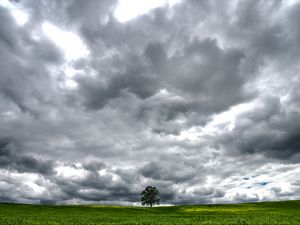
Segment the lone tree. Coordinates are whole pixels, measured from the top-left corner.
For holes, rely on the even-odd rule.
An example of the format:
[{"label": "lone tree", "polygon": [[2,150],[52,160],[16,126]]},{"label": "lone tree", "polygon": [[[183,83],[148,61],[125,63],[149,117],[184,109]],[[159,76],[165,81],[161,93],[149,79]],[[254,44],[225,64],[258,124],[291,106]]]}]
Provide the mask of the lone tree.
[{"label": "lone tree", "polygon": [[151,208],[154,204],[158,204],[159,206],[160,200],[160,196],[159,191],[156,187],[148,186],[141,192],[141,204],[144,205],[150,205]]}]

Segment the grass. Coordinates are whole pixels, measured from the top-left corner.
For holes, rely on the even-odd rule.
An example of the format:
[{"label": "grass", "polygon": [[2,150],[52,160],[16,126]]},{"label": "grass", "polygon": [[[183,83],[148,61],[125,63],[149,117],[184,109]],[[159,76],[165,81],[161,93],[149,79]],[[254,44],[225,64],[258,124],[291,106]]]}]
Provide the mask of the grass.
[{"label": "grass", "polygon": [[206,224],[227,225],[231,224],[242,225],[250,224],[261,225],[271,224],[272,225],[281,225],[300,224],[300,201],[283,201],[281,202],[273,202],[217,205],[197,205],[177,206],[148,208],[144,207],[103,206],[91,205],[65,206],[35,205],[13,204],[8,204],[4,203],[0,204],[0,224],[5,225],[87,225],[106,224],[110,225],[117,224],[127,225],[131,224],[152,225],[163,225],[170,224],[174,225],[185,224]]}]

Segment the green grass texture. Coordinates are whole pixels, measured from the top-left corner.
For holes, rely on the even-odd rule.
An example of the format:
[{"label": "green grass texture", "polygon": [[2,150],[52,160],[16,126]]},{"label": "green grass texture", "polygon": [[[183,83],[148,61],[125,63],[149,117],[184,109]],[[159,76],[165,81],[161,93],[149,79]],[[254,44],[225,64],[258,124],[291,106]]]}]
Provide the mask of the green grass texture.
[{"label": "green grass texture", "polygon": [[34,205],[18,204],[0,203],[0,225],[87,225],[106,224],[111,225],[116,224],[129,225],[133,224],[150,225],[184,225],[193,224],[240,225],[252,224],[259,225],[291,225],[300,225],[300,200],[295,201],[268,202],[254,203],[234,204],[212,205],[196,205],[174,206],[165,206],[149,208],[145,207],[106,206],[100,205],[58,205]]}]

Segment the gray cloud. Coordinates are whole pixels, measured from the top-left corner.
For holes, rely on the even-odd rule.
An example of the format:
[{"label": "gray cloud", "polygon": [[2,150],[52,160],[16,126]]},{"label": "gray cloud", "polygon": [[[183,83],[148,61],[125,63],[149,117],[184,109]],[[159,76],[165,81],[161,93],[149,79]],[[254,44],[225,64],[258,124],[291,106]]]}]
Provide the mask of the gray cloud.
[{"label": "gray cloud", "polygon": [[[0,56],[0,178],[0,201],[34,203],[82,203],[131,204],[138,203],[141,190],[150,184],[160,188],[162,203],[175,204],[217,203],[300,198],[298,183],[300,157],[299,98],[299,50],[300,30],[297,24],[300,4],[289,5],[283,1],[201,1],[187,0],[172,7],[167,5],[156,8],[125,23],[119,22],[114,13],[118,1],[67,1],[11,1],[10,7],[0,5]],[[80,39],[88,51],[70,59],[66,56],[66,51],[79,50],[80,46],[67,50],[60,46],[69,45],[60,38],[53,39],[44,30],[45,22]],[[28,14],[28,21],[22,25],[18,24],[11,12],[14,8]]]},{"label": "gray cloud", "polygon": [[22,173],[27,172],[40,173],[46,175],[50,174],[54,172],[53,170],[54,164],[52,161],[47,161],[41,160],[29,155],[24,154],[18,147],[18,146],[8,139],[4,139],[0,141],[0,167],[5,169],[18,171],[18,172]]},{"label": "gray cloud", "polygon": [[9,12],[1,7],[0,10],[1,20],[4,22],[0,29],[1,47],[1,71],[1,94],[7,99],[17,105],[22,112],[28,112],[34,116],[38,116],[40,112],[35,106],[35,102],[42,104],[48,101],[49,96],[44,91],[48,88],[48,84],[52,81],[47,70],[47,66],[56,65],[62,63],[62,53],[47,37],[43,36],[38,41],[33,38],[30,33],[30,30],[26,30],[26,27],[20,28],[15,22]]},{"label": "gray cloud", "polygon": [[244,153],[260,153],[270,157],[289,160],[296,162],[299,160],[299,126],[295,122],[299,116],[299,112],[287,108],[284,103],[282,104],[278,98],[270,97],[264,99],[261,104],[261,106],[255,107],[253,110],[243,114],[241,116],[237,117],[236,126],[232,132],[221,137],[220,138],[220,142],[225,146],[236,149]]}]

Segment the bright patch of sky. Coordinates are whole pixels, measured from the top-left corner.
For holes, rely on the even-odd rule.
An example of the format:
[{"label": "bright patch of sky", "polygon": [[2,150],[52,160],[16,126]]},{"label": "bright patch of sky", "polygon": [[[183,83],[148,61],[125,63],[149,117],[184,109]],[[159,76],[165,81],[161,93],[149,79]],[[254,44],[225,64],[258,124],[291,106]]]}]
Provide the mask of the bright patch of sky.
[{"label": "bright patch of sky", "polygon": [[52,24],[47,22],[43,22],[42,28],[45,34],[58,46],[64,51],[66,59],[69,60],[74,60],[80,58],[86,57],[89,53],[88,49],[78,35],[75,34],[75,33],[63,30]]},{"label": "bright patch of sky", "polygon": [[79,36],[73,32],[63,30],[56,26],[48,22],[44,22],[42,26],[43,31],[57,46],[63,50],[65,56],[66,62],[64,66],[64,75],[65,73],[64,81],[60,83],[61,88],[73,89],[78,86],[75,80],[73,80],[73,76],[80,71],[75,70],[71,65],[73,60],[75,60],[89,56],[89,50]]},{"label": "bright patch of sky", "polygon": [[17,24],[21,25],[21,26],[28,22],[28,16],[22,9],[21,10],[17,4],[13,4],[9,2],[11,1],[5,0],[0,0],[0,6],[1,6],[5,7],[9,9]]},{"label": "bright patch of sky", "polygon": [[297,3],[299,3],[299,0],[288,0],[286,1],[288,6],[291,6]]},{"label": "bright patch of sky", "polygon": [[231,108],[227,111],[217,114],[214,115],[212,121],[202,128],[202,132],[205,134],[215,134],[219,132],[220,131],[232,131],[235,127],[235,119],[238,115],[251,109],[255,104],[254,102],[249,102],[251,103],[240,104],[235,106]]},{"label": "bright patch of sky", "polygon": [[77,165],[77,167],[71,166],[67,166],[63,165],[56,168],[55,169],[59,177],[60,176],[61,176],[65,178],[78,179],[79,179],[87,175],[87,171],[82,168],[81,165]]},{"label": "bright patch of sky", "polygon": [[238,115],[251,109],[255,104],[255,102],[249,102],[251,103],[240,104],[229,109],[229,110],[212,116],[212,120],[203,127],[197,126],[182,131],[179,136],[175,137],[179,140],[199,141],[201,140],[201,136],[206,135],[217,135],[223,132],[228,132],[232,131],[235,127],[235,119]]},{"label": "bright patch of sky", "polygon": [[115,10],[114,14],[117,19],[121,22],[126,22],[136,17],[149,12],[150,10],[155,8],[165,6],[163,5],[169,4],[169,6],[172,6],[176,4],[181,2],[181,0],[150,0],[152,1],[146,0],[119,0],[119,2],[116,9]]}]

